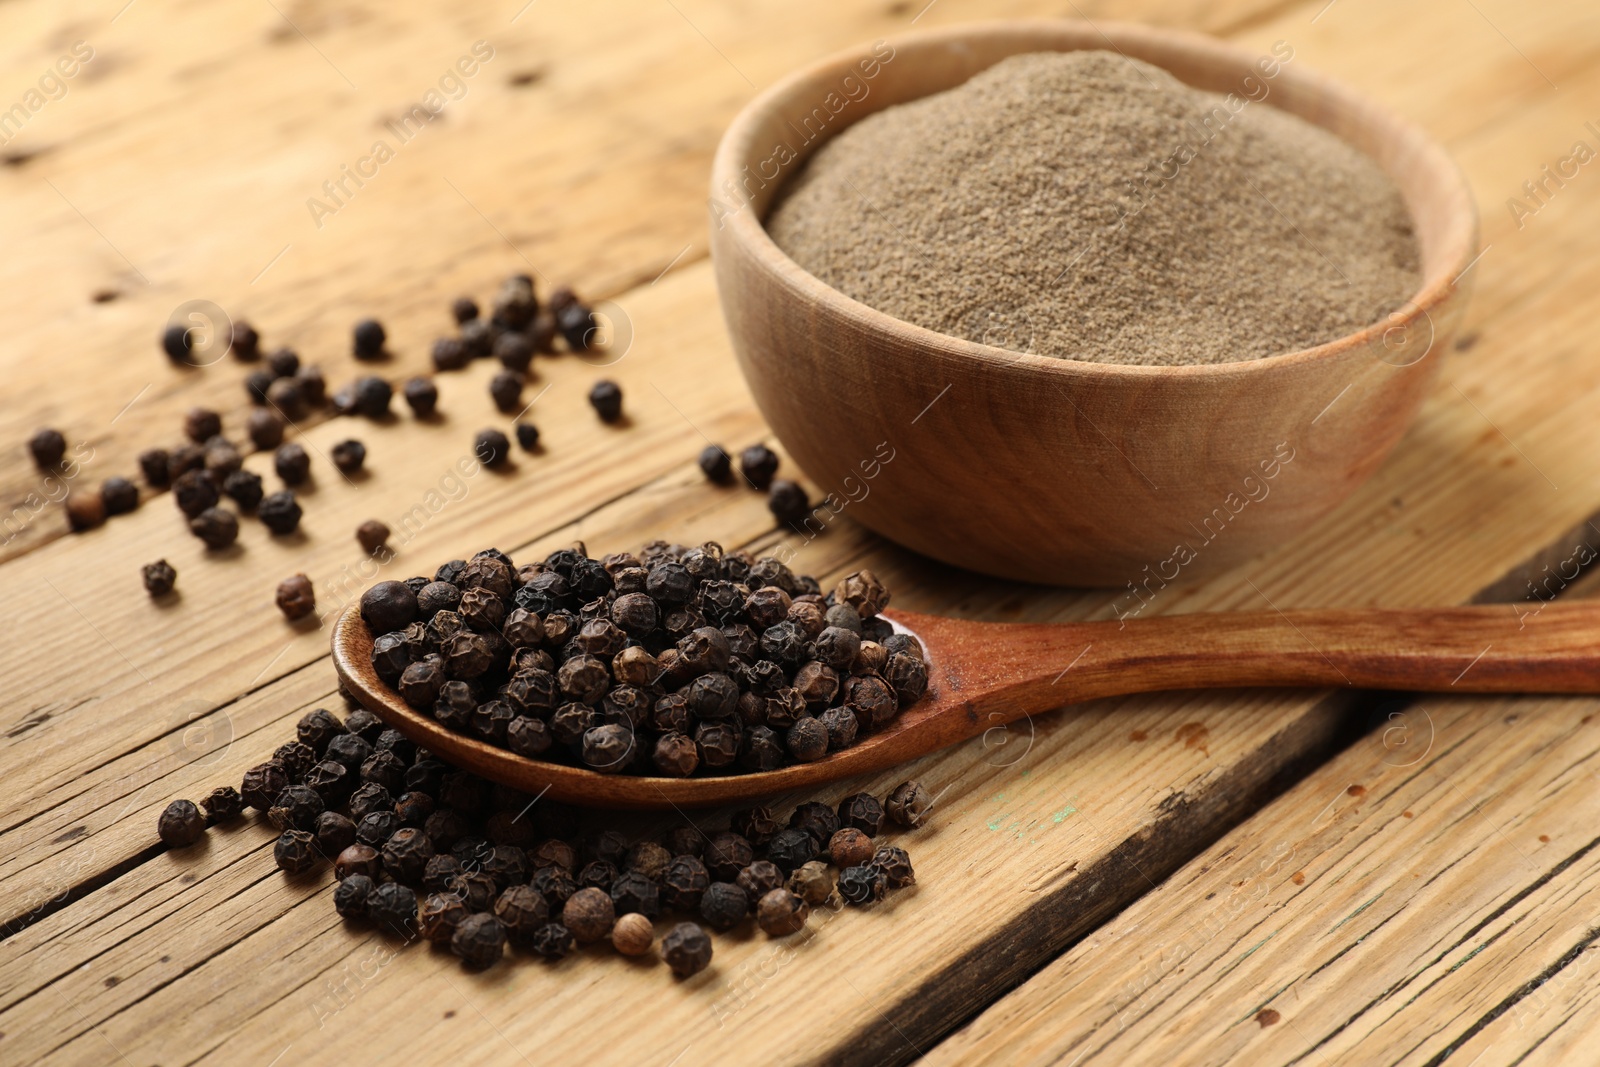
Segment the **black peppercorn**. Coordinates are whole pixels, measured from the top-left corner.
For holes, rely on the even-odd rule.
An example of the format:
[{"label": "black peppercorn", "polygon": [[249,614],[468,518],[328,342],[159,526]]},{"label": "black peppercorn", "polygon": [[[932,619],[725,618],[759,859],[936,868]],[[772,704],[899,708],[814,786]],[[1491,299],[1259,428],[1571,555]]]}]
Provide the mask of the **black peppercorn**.
[{"label": "black peppercorn", "polygon": [[539,927],[529,939],[527,947],[537,955],[550,960],[559,960],[571,952],[574,946],[573,934],[561,923],[551,922]]},{"label": "black peppercorn", "polygon": [[[585,888],[577,891],[566,901],[561,914],[561,922],[569,930],[576,941],[581,944],[597,941],[610,935],[616,916],[617,908],[611,895],[601,888]],[[644,912],[636,907],[627,910]]]},{"label": "black peppercorn", "polygon": [[211,438],[220,434],[222,428],[221,417],[217,412],[197,406],[190,409],[185,416],[184,429],[187,436],[194,442],[203,444]]},{"label": "black peppercorn", "polygon": [[692,911],[700,907],[702,897],[711,883],[709,873],[703,863],[693,855],[677,855],[667,866],[661,876],[661,895],[666,906],[683,911]]},{"label": "black peppercorn", "polygon": [[751,844],[759,847],[768,843],[777,832],[782,828],[769,808],[762,805],[758,805],[735,811],[730,820],[733,831],[745,837]]},{"label": "black peppercorn", "polygon": [[326,806],[320,794],[309,786],[301,784],[287,786],[274,801],[266,814],[273,825],[280,830],[294,829],[310,831],[315,828],[317,819],[323,812]]},{"label": "black peppercorn", "polygon": [[74,492],[68,495],[64,507],[70,529],[77,532],[95,528],[105,521],[105,509],[103,501],[99,493]]},{"label": "black peppercorn", "polygon": [[236,447],[228,440],[219,435],[208,439],[203,448],[203,462],[206,470],[210,472],[220,481],[229,474],[240,469],[242,458]]},{"label": "black peppercorn", "polygon": [[199,803],[205,813],[208,825],[214,825],[235,820],[243,814],[244,802],[239,792],[231,786],[221,786],[214,789]]},{"label": "black peppercorn", "polygon": [[610,894],[617,915],[636,911],[653,919],[660,914],[660,892],[658,886],[640,871],[626,871],[611,885]]},{"label": "black peppercorn", "polygon": [[287,347],[281,347],[269,355],[267,359],[267,368],[275,377],[280,378],[292,376],[298,371],[300,364],[299,356],[295,351]]},{"label": "black peppercorn", "polygon": [[141,568],[144,586],[151,597],[159,598],[171,593],[175,585],[176,571],[164,558]]},{"label": "black peppercorn", "polygon": [[754,850],[749,841],[736,833],[724,831],[714,834],[708,839],[703,856],[705,864],[711,876],[718,881],[733,882],[741,871],[754,860]]},{"label": "black peppercorn", "polygon": [[127,513],[137,508],[139,500],[139,492],[136,486],[126,478],[114,476],[105,480],[101,488],[101,497],[104,510],[108,516]]},{"label": "black peppercorn", "polygon": [[510,443],[505,434],[497,429],[488,428],[480,431],[474,438],[473,451],[480,462],[489,467],[499,467],[510,455]]},{"label": "black peppercorn", "polygon": [[414,377],[404,382],[403,395],[408,405],[417,417],[426,418],[432,415],[436,410],[438,395],[437,387],[429,378]]},{"label": "black peppercorn", "polygon": [[531,423],[520,421],[515,424],[514,429],[519,445],[523,450],[531,453],[538,450],[540,435],[538,428]]},{"label": "black peppercorn", "polygon": [[324,855],[338,856],[346,849],[356,844],[356,825],[352,820],[343,814],[333,811],[324,811],[316,820],[314,832],[318,849]]},{"label": "black peppercorn", "polygon": [[349,439],[334,445],[330,451],[330,455],[337,469],[348,477],[362,470],[367,454],[365,446],[359,440]]},{"label": "black peppercorn", "polygon": [[367,917],[366,902],[375,887],[372,878],[362,874],[354,874],[336,883],[334,891],[334,906],[337,914],[346,919],[357,919]]},{"label": "black peppercorn", "polygon": [[356,323],[353,329],[353,355],[359,360],[371,360],[383,356],[386,339],[386,331],[379,321],[367,319]]},{"label": "black peppercorn", "polygon": [[500,894],[494,905],[494,914],[500,921],[510,942],[519,946],[527,945],[538,928],[545,924],[549,918],[548,905],[542,896],[527,885],[511,885]]},{"label": "black peppercorn", "polygon": [[403,582],[390,580],[375,584],[364,593],[360,602],[361,615],[375,635],[400,630],[417,618],[417,597]]},{"label": "black peppercorn", "polygon": [[35,464],[40,470],[49,471],[57,467],[64,457],[66,449],[66,440],[59,431],[51,428],[44,428],[35,432],[28,441],[29,450]]},{"label": "black peppercorn", "polygon": [[489,384],[489,393],[496,407],[504,413],[511,414],[521,410],[521,399],[523,384],[522,374],[508,369],[495,373]]},{"label": "black peppercorn", "polygon": [[335,878],[341,881],[353,876],[362,876],[372,881],[380,877],[383,867],[378,851],[368,844],[354,843],[341,850],[334,858],[334,870]]},{"label": "black peppercorn", "polygon": [[820,845],[810,833],[805,830],[792,827],[779,832],[766,847],[767,858],[784,871],[790,872],[816,857],[820,849]]},{"label": "black peppercorn", "polygon": [[175,503],[187,517],[193,518],[216,504],[219,498],[219,483],[209,471],[195,469],[187,471],[176,478],[172,486]]},{"label": "black peppercorn", "polygon": [[776,453],[763,444],[755,444],[743,450],[740,454],[740,467],[742,475],[756,490],[767,491],[781,462]]},{"label": "black peppercorn", "polygon": [[538,868],[531,877],[529,884],[543,895],[552,909],[561,907],[576,890],[577,886],[572,874],[563,868],[555,866],[544,866]]},{"label": "black peppercorn", "polygon": [[275,603],[286,619],[292,621],[308,616],[315,610],[315,601],[314,588],[305,574],[295,574],[279,582],[275,594]]},{"label": "black peppercorn", "polygon": [[313,836],[310,832],[294,829],[284,830],[274,846],[274,857],[278,867],[288,873],[293,874],[303,873],[314,867],[319,857]]},{"label": "black peppercorn", "polygon": [[933,804],[932,798],[919,782],[907,781],[896,787],[889,795],[884,804],[885,813],[892,822],[903,828],[916,828],[924,822]]},{"label": "black peppercorn", "polygon": [[784,887],[774,887],[760,898],[756,907],[757,925],[770,936],[786,936],[797,932],[804,927],[810,911],[809,903],[799,895]]},{"label": "black peppercorn", "polygon": [[[382,847],[389,838],[402,829],[398,816],[392,811],[381,810],[370,812],[361,818],[357,824],[357,840],[376,849]],[[324,761],[317,767],[325,767],[335,761]],[[350,776],[347,769],[346,776]]]},{"label": "black peppercorn", "polygon": [[428,860],[434,856],[434,849],[431,841],[422,830],[414,827],[401,827],[392,834],[382,846],[381,853],[384,869],[398,881],[409,884],[420,884],[423,872]]},{"label": "black peppercorn", "polygon": [[711,481],[719,484],[728,482],[731,478],[731,459],[727,452],[718,445],[709,444],[700,452],[698,459],[698,465],[706,477]]},{"label": "black peppercorn", "polygon": [[328,396],[328,382],[323,381],[322,369],[317,366],[304,366],[294,373],[294,388],[299,394],[299,400],[309,408],[318,408]]},{"label": "black peppercorn", "polygon": [[466,344],[459,338],[446,337],[437,339],[434,343],[431,353],[435,369],[439,371],[449,371],[458,370],[466,366],[472,356]]},{"label": "black peppercorn", "polygon": [[480,313],[478,304],[471,297],[463,296],[457,298],[452,302],[451,311],[454,320],[459,324],[468,322],[478,318]]},{"label": "black peppercorn", "polygon": [[837,815],[841,826],[855,828],[870,837],[878,834],[884,815],[882,807],[876,798],[866,793],[854,793],[842,799],[837,808]]},{"label": "black peppercorn", "polygon": [[799,524],[809,515],[811,508],[809,498],[804,488],[795,481],[784,479],[774,479],[771,484],[767,502],[769,510],[779,522],[792,525]]},{"label": "black peppercorn", "polygon": [[812,906],[818,906],[828,902],[833,895],[834,883],[826,863],[819,860],[814,860],[802,865],[791,874],[786,886]]},{"label": "black peppercorn", "polygon": [[140,453],[138,460],[142,474],[148,484],[153,488],[163,488],[170,483],[171,475],[170,455],[166,449],[154,448]]},{"label": "black peppercorn", "polygon": [[162,842],[170,848],[185,848],[202,840],[206,827],[206,821],[200,810],[193,802],[186,800],[175,800],[164,809],[158,821],[158,834]]},{"label": "black peppercorn", "polygon": [[377,520],[366,520],[357,528],[356,538],[363,550],[369,555],[375,553],[386,544],[391,532],[387,525]]},{"label": "black peppercorn", "polygon": [[865,906],[881,900],[887,888],[887,879],[883,872],[877,868],[869,865],[859,865],[846,868],[840,873],[837,885],[840,895],[847,903],[858,906]]},{"label": "black peppercorn", "polygon": [[303,483],[309,475],[310,465],[310,458],[304,447],[297,442],[289,442],[278,447],[274,455],[274,464],[277,475],[286,485],[297,486]]},{"label": "black peppercorn", "polygon": [[774,864],[765,860],[756,860],[741,871],[735,880],[735,884],[744,891],[753,908],[767,892],[782,885],[785,879],[785,873]]},{"label": "black peppercorn", "polygon": [[401,936],[410,936],[416,925],[417,917],[417,897],[412,889],[399,883],[389,882],[377,886],[369,893],[366,909],[368,918],[377,925]]},{"label": "black peppercorn", "polygon": [[352,387],[353,410],[360,415],[375,419],[388,415],[393,391],[389,383],[381,377],[373,376],[364,376],[356,381]]},{"label": "black peppercorn", "polygon": [[281,377],[273,380],[266,390],[265,399],[266,406],[282,415],[286,419],[294,419],[302,414],[303,400],[297,377]]},{"label": "black peppercorn", "polygon": [[434,891],[420,902],[418,916],[418,927],[420,935],[427,941],[438,944],[449,944],[460,925],[472,914],[459,897],[447,892]]},{"label": "black peppercorn", "polygon": [[269,370],[262,369],[253,371],[246,376],[244,385],[252,403],[258,405],[266,405],[268,392],[276,378]]},{"label": "black peppercorn", "polygon": [[608,380],[601,380],[592,387],[589,394],[589,401],[602,421],[610,423],[618,420],[622,413],[622,393],[620,388],[615,382]]},{"label": "black peppercorn", "polygon": [[915,884],[915,876],[908,853],[901,848],[885,845],[876,849],[869,861],[870,865],[883,873],[889,888],[897,889]]},{"label": "black peppercorn", "polygon": [[676,924],[663,938],[661,944],[661,956],[678,978],[686,978],[704,969],[710,963],[712,956],[712,943],[710,938],[700,926],[690,921]]},{"label": "black peppercorn", "polygon": [[190,520],[190,530],[205,543],[209,549],[218,550],[231,546],[238,537],[238,521],[232,512],[212,506]]},{"label": "black peppercorn", "polygon": [[244,773],[240,791],[245,804],[265,813],[280,793],[291,784],[288,774],[282,764],[276,761],[269,761],[251,768]]}]

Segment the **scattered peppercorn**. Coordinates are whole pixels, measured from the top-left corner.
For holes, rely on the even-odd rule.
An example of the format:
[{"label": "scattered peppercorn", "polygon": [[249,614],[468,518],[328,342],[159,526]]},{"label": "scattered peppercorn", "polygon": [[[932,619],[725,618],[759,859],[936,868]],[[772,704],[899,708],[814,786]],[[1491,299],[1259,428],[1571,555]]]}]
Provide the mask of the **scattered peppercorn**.
[{"label": "scattered peppercorn", "polygon": [[56,468],[65,456],[66,442],[64,437],[57,429],[45,428],[35,432],[29,440],[28,446],[35,465],[41,470],[47,471]]},{"label": "scattered peppercorn", "polygon": [[258,331],[245,320],[236,320],[231,324],[229,349],[239,362],[253,362],[260,357],[260,339]]},{"label": "scattered peppercorn", "polygon": [[829,855],[833,864],[841,869],[866,864],[874,856],[874,847],[871,839],[861,831],[852,827],[847,827],[839,830],[831,837],[828,846]]},{"label": "scattered peppercorn", "polygon": [[889,795],[884,804],[885,812],[890,820],[898,826],[909,829],[921,826],[932,806],[932,798],[920,783],[908,780],[896,787]]},{"label": "scattered peppercorn", "polygon": [[308,577],[301,572],[281,580],[276,589],[275,600],[277,606],[287,620],[294,621],[309,615],[315,610],[315,601],[314,588]]},{"label": "scattered peppercorn", "polygon": [[266,390],[265,404],[288,420],[299,417],[303,412],[304,400],[296,377],[283,377],[273,380]]},{"label": "scattered peppercorn", "polygon": [[352,387],[353,410],[358,414],[375,420],[388,414],[393,390],[389,383],[379,376],[366,376],[357,380]]},{"label": "scattered peppercorn", "polygon": [[363,443],[352,438],[333,445],[329,453],[336,468],[348,477],[362,470],[366,456],[366,449]]},{"label": "scattered peppercorn", "polygon": [[247,470],[241,469],[230,472],[222,482],[222,493],[234,500],[243,511],[251,511],[258,507],[263,498],[264,492],[261,476]]},{"label": "scattered peppercorn", "polygon": [[663,937],[661,944],[661,956],[677,977],[686,978],[704,969],[710,963],[712,956],[712,941],[701,926],[691,922],[684,922],[676,925]]},{"label": "scattered peppercorn", "polygon": [[275,449],[282,441],[286,424],[282,416],[272,409],[264,407],[253,409],[247,419],[247,432],[254,447],[262,451]]},{"label": "scattered peppercorn", "polygon": [[269,355],[267,361],[267,368],[275,378],[281,378],[293,376],[298,371],[300,364],[299,356],[294,350],[287,347],[281,347]]},{"label": "scattered peppercorn", "polygon": [[406,382],[403,390],[405,400],[417,417],[426,418],[434,414],[437,405],[438,395],[437,387],[430,378],[414,377]]},{"label": "scattered peppercorn", "polygon": [[882,900],[887,886],[887,879],[882,871],[872,866],[859,865],[846,868],[840,873],[838,880],[838,888],[840,895],[847,903],[858,906],[864,906]]},{"label": "scattered peppercorn", "polygon": [[510,414],[519,411],[522,406],[521,399],[523,384],[522,375],[512,370],[502,370],[493,376],[489,384],[489,393],[497,408],[504,413]]},{"label": "scattered peppercorn", "polygon": [[365,319],[356,323],[353,329],[353,355],[359,360],[374,360],[384,355],[384,346],[387,338],[385,329],[377,320]]},{"label": "scattered peppercorn", "polygon": [[[402,936],[409,936],[415,927],[417,919],[417,901],[415,893],[411,888],[396,882],[386,882],[375,886],[368,897],[366,906],[367,918],[377,925]],[[456,943],[454,937],[452,943],[453,950]]]},{"label": "scattered peppercorn", "polygon": [[812,906],[819,906],[827,902],[833,893],[834,883],[826,863],[819,860],[812,860],[802,865],[791,874],[787,883],[787,888],[799,896]]},{"label": "scattered peppercorn", "polygon": [[460,296],[453,301],[451,307],[452,316],[459,325],[477,319],[480,313],[478,304],[470,296]]},{"label": "scattered peppercorn", "polygon": [[262,369],[250,372],[246,377],[244,381],[245,388],[253,404],[264,406],[267,402],[267,394],[276,378],[269,370]]},{"label": "scattered peppercorn", "polygon": [[365,918],[367,914],[367,900],[375,887],[372,878],[357,874],[336,882],[333,896],[335,912],[345,919],[358,919]]},{"label": "scattered peppercorn", "polygon": [[574,893],[566,901],[561,914],[561,922],[580,944],[599,940],[610,935],[616,916],[616,909],[611,895],[601,888],[583,888]]},{"label": "scattered peppercorn", "polygon": [[190,409],[185,416],[184,429],[187,436],[193,441],[200,444],[221,433],[222,425],[220,415],[214,411],[196,406]]},{"label": "scattered peppercorn", "polygon": [[230,786],[222,786],[214,789],[200,802],[210,826],[234,820],[242,815],[244,808],[244,801],[239,791]]},{"label": "scattered peppercorn", "polygon": [[299,368],[294,376],[294,382],[300,402],[306,406],[313,407],[322,405],[326,398],[326,383],[322,371],[316,365],[304,365]]},{"label": "scattered peppercorn", "polygon": [[215,476],[202,469],[187,470],[177,477],[172,484],[174,501],[183,514],[191,519],[216,504],[219,498],[219,483]]},{"label": "scattered peppercorn", "polygon": [[158,834],[162,842],[170,848],[183,848],[193,845],[204,837],[206,822],[198,807],[190,800],[174,800],[164,809],[158,821]]},{"label": "scattered peppercorn", "polygon": [[473,452],[485,466],[495,467],[500,465],[508,458],[510,451],[510,443],[505,434],[497,429],[490,428],[479,431],[474,440]]},{"label": "scattered peppercorn", "polygon": [[366,553],[373,554],[385,546],[390,535],[390,527],[378,520],[370,519],[365,521],[357,528],[356,539]]},{"label": "scattered peppercorn", "polygon": [[180,362],[187,361],[190,353],[191,343],[190,331],[184,326],[175,323],[169,325],[164,329],[160,339],[161,347],[170,359]]},{"label": "scattered peppercorn", "polygon": [[915,884],[915,874],[906,850],[893,846],[885,845],[877,848],[870,859],[870,865],[883,873],[889,888],[896,889],[902,888]]},{"label": "scattered peppercorn", "polygon": [[302,515],[302,510],[293,493],[287,489],[266,496],[258,505],[257,516],[272,533],[278,535],[287,535],[292,533],[298,528]]},{"label": "scattered peppercorn", "polygon": [[218,550],[229,547],[236,541],[239,529],[237,519],[231,512],[219,507],[210,507],[191,519],[189,524],[191,531],[205,543],[209,550]]},{"label": "scattered peppercorn", "polygon": [[519,421],[515,424],[514,429],[519,445],[524,451],[531,452],[537,451],[540,437],[539,429],[531,423]]},{"label": "scattered peppercorn", "polygon": [[101,487],[101,497],[105,512],[109,516],[128,513],[136,509],[139,502],[139,492],[135,484],[123,477],[114,476],[105,480]]},{"label": "scattered peppercorn", "polygon": [[740,453],[740,467],[742,475],[755,488],[762,491],[768,490],[781,461],[776,453],[766,446],[759,443],[748,447]]},{"label": "scattered peppercorn", "polygon": [[170,484],[171,476],[170,455],[166,449],[154,448],[141,453],[138,458],[142,474],[147,484],[153,488],[163,488]]},{"label": "scattered peppercorn", "polygon": [[609,423],[616,422],[622,415],[622,393],[620,388],[615,382],[608,380],[601,380],[592,387],[589,394],[589,401],[602,421]]},{"label": "scattered peppercorn", "polygon": [[771,484],[767,501],[769,510],[779,522],[793,525],[801,522],[809,515],[811,508],[809,498],[804,488],[796,482],[785,479],[774,479]]},{"label": "scattered peppercorn", "polygon": [[712,482],[725,483],[731,479],[731,458],[721,446],[709,443],[699,454],[698,465],[706,477]]},{"label": "scattered peppercorn", "polygon": [[699,908],[700,915],[712,929],[720,931],[731,930],[745,919],[750,909],[750,900],[745,891],[734,883],[717,881],[707,886],[701,897]]},{"label": "scattered peppercorn", "polygon": [[143,566],[141,571],[144,585],[149,595],[154,598],[164,597],[173,591],[176,579],[176,571],[164,558]]},{"label": "scattered peppercorn", "polygon": [[277,475],[285,484],[292,487],[302,484],[308,478],[310,467],[310,458],[304,447],[297,442],[289,442],[278,447],[274,456],[274,464]]}]

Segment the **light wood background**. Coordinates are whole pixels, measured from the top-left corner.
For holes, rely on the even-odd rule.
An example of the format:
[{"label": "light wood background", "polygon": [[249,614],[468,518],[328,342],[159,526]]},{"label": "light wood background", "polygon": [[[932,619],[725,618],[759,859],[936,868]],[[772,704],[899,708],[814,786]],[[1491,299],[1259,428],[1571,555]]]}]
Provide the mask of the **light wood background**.
[{"label": "light wood background", "polygon": [[[756,89],[832,49],[910,28],[1008,14],[1133,18],[1204,29],[1261,49],[1286,39],[1301,62],[1347,81],[1430,129],[1458,158],[1481,202],[1485,245],[1466,329],[1418,423],[1377,477],[1315,530],[1226,574],[1165,592],[1149,611],[1513,601],[1600,549],[1600,368],[1593,335],[1600,173],[1586,167],[1518,226],[1505,204],[1600,121],[1600,9],[1583,2],[1312,0],[717,5],[699,0],[556,4],[51,3],[0,5],[0,108],[8,108],[81,39],[95,56],[1,148],[0,505],[15,521],[0,552],[0,911],[0,1061],[103,1064],[438,1062],[548,1063],[951,1062],[1570,1062],[1595,1035],[1594,700],[1431,699],[1397,707],[1336,694],[1176,694],[1073,707],[822,798],[918,776],[941,795],[939,815],[909,840],[921,884],[871,912],[818,916],[800,938],[718,939],[715,966],[689,982],[589,951],[553,967],[522,960],[473,976],[448,957],[342,929],[321,882],[288,882],[273,867],[264,826],[214,833],[196,854],[166,854],[154,843],[155,814],[264,758],[305,709],[335,702],[325,630],[286,628],[270,602],[277,579],[303,569],[323,600],[361,559],[351,532],[369,516],[397,523],[492,422],[484,365],[443,379],[439,424],[306,421],[297,428],[318,469],[301,538],[274,541],[252,523],[224,559],[207,559],[163,494],[91,534],[69,536],[21,444],[46,423],[93,447],[82,484],[132,472],[140,449],[175,442],[188,405],[215,405],[238,435],[247,409],[237,363],[178,371],[155,348],[161,324],[184,300],[210,299],[323,367],[333,385],[353,377],[348,325],[373,313],[391,327],[391,378],[422,369],[450,298],[524,269],[616,301],[634,325],[634,347],[616,367],[631,425],[600,426],[582,399],[598,371],[570,358],[538,363],[544,454],[475,478],[398,550],[397,570],[420,571],[485,544],[538,553],[578,537],[604,552],[656,537],[797,550],[802,568],[829,577],[869,561],[911,609],[1004,620],[1109,617],[1111,597],[986,581],[913,558],[842,520],[809,544],[775,530],[757,494],[707,486],[692,462],[707,437],[737,448],[765,434],[732,365],[704,252],[704,174],[721,128]],[[496,50],[466,90],[318,230],[305,205],[480,39]],[[155,606],[139,587],[138,566],[163,555],[179,569],[179,602]],[[368,444],[370,475],[353,485],[319,455],[352,433]],[[1506,644],[1538,617],[1507,603]]]}]

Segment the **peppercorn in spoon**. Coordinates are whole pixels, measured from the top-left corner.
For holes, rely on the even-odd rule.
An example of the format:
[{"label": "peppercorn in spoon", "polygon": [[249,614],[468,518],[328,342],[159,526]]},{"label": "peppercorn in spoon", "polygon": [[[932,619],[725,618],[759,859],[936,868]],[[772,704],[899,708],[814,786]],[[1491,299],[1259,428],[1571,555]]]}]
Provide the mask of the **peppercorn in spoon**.
[{"label": "peppercorn in spoon", "polygon": [[1523,626],[1505,606],[1394,610],[1322,610],[1266,613],[1215,613],[1067,624],[986,623],[898,611],[884,614],[896,629],[919,638],[928,664],[928,692],[882,728],[823,758],[762,772],[678,778],[612,774],[526,757],[454,731],[409,705],[379,677],[372,664],[373,635],[354,604],[336,621],[331,648],[338,675],[354,697],[404,735],[457,766],[526,792],[593,807],[644,809],[717,805],[810,786],[900,764],[1035,713],[1094,698],[1171,689],[1253,687],[1353,687],[1401,691],[1600,693],[1600,603],[1544,604],[1536,618]]}]

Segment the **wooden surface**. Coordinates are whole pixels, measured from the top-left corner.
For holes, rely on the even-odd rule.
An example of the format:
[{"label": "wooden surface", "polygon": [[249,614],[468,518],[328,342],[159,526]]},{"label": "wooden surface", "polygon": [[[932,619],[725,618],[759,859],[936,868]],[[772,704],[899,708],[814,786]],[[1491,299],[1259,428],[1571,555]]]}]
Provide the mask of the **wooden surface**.
[{"label": "wooden surface", "polygon": [[[1119,589],[1217,573],[1305,531],[1354,490],[1380,463],[1411,423],[1456,334],[1472,282],[1467,269],[1478,253],[1476,210],[1461,173],[1424,131],[1305,67],[1287,41],[1271,46],[1279,60],[1200,35],[1122,23],[1013,20],[951,27],[889,38],[809,66],[763,94],[732,124],[713,163],[712,188],[720,191],[712,206],[711,249],[734,350],[763,415],[809,473],[852,502],[851,516],[890,539],[945,563],[1007,578]],[[1154,366],[1056,359],[1033,351],[1030,323],[1010,322],[1012,351],[953,337],[898,320],[829,288],[782,252],[760,223],[791,175],[821,146],[814,110],[843,84],[859,89],[822,132],[829,137],[882,108],[952,88],[1008,57],[1029,51],[1107,49],[1163,67],[1190,86],[1239,99],[1242,88],[1347,140],[1380,161],[1414,216],[1422,288],[1384,321],[1309,349],[1234,364]],[[904,455],[887,475],[863,485],[870,458],[889,447]],[[815,381],[835,382],[834,402],[820,406],[805,399]],[[1251,501],[1262,503],[1247,523],[1229,524]],[[1290,241],[1318,243],[1295,225],[1282,231]],[[877,212],[868,194],[858,189],[864,216]]]},{"label": "wooden surface", "polygon": [[[1592,442],[1600,375],[1589,330],[1600,273],[1591,248],[1600,206],[1588,167],[1517,226],[1504,202],[1572,149],[1600,102],[1600,11],[1585,3],[1189,2],[718,7],[697,3],[436,11],[418,6],[192,5],[141,0],[128,8],[20,3],[0,7],[7,102],[81,38],[96,56],[3,150],[4,234],[0,500],[29,514],[3,548],[4,747],[0,749],[0,1059],[7,1063],[677,1062],[883,1062],[1054,1054],[1092,1026],[1121,1059],[1216,1063],[1241,1050],[1266,1062],[1368,1060],[1563,1061],[1597,1037],[1588,990],[1590,700],[1445,699],[1415,705],[1434,719],[1439,745],[1409,780],[1392,768],[1395,722],[1327,695],[1250,691],[1121,698],[1034,717],[891,774],[837,784],[823,799],[917,775],[942,796],[932,823],[909,838],[920,885],[875,912],[819,915],[798,939],[719,939],[714,967],[688,983],[590,951],[552,968],[523,960],[474,976],[444,957],[343,929],[321,884],[288,882],[272,868],[266,827],[213,834],[197,856],[161,852],[152,829],[164,803],[234,778],[278,744],[305,708],[337,705],[325,629],[287,629],[270,602],[278,578],[302,569],[332,610],[361,519],[396,522],[426,497],[492,416],[483,366],[443,379],[439,425],[308,421],[299,429],[319,471],[302,538],[277,542],[247,523],[238,552],[207,560],[164,495],[87,535],[66,537],[59,509],[25,504],[42,487],[19,442],[47,422],[95,448],[87,478],[132,472],[138,450],[176,440],[183,410],[208,402],[237,434],[246,409],[237,365],[174,371],[153,340],[180,301],[211,298],[347,381],[349,322],[370,312],[392,325],[391,377],[422,369],[450,298],[532,265],[625,307],[636,341],[612,375],[626,390],[630,426],[601,427],[581,400],[598,371],[571,360],[541,361],[535,414],[548,448],[504,475],[481,472],[398,547],[397,568],[421,570],[487,543],[527,554],[582,538],[602,552],[660,537],[794,550],[798,567],[826,578],[870,562],[909,610],[1005,621],[1059,621],[1209,610],[1438,605],[1561,593],[1600,548],[1600,461]],[[1072,13],[1218,31],[1254,51],[1292,40],[1298,62],[1344,80],[1439,137],[1464,169],[1485,220],[1473,305],[1416,424],[1373,479],[1311,530],[1208,580],[1170,585],[1145,605],[1104,592],[1046,591],[956,572],[885,545],[843,515],[813,540],[775,531],[757,494],[707,486],[692,463],[706,436],[735,448],[765,434],[733,365],[704,254],[704,180],[720,130],[756,89],[834,49],[905,29],[996,16]],[[469,90],[318,231],[304,203],[479,38],[497,49]],[[1044,1020],[1039,989],[1093,946],[1109,982]],[[347,485],[318,454],[352,433],[368,443],[370,477]],[[161,555],[180,570],[178,603],[153,606],[138,587],[137,566]],[[1177,996],[1117,1027],[1126,974]],[[1204,975],[1159,954],[1170,929],[1202,932]],[[1261,901],[1282,904],[1270,943],[1234,966]],[[1540,620],[1535,602],[1505,606],[1505,648]],[[1211,881],[1216,842],[1252,858],[1230,882]],[[1250,878],[1237,908],[1202,910],[1205,894]],[[1300,849],[1275,868],[1258,866],[1283,841]]]}]

